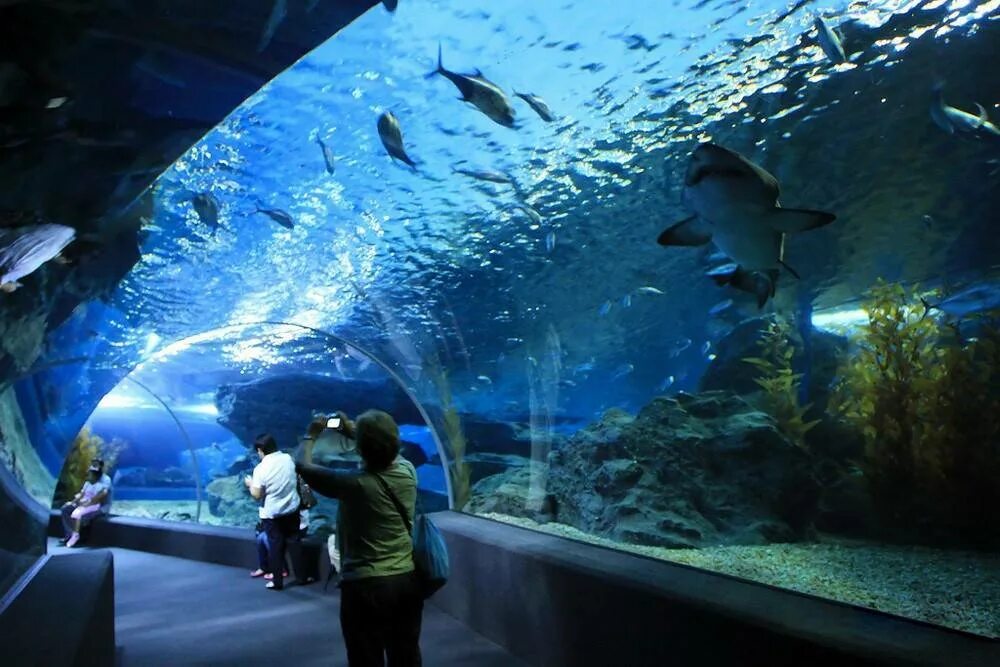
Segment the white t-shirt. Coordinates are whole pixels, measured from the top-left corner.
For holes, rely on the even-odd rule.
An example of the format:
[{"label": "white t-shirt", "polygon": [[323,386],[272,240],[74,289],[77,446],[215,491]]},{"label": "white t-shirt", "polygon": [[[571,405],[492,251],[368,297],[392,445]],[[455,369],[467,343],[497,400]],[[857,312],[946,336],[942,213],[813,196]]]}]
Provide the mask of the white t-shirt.
[{"label": "white t-shirt", "polygon": [[300,500],[297,490],[297,479],[294,462],[291,456],[283,452],[275,452],[265,456],[259,464],[254,468],[251,484],[262,489],[264,501],[259,510],[259,518],[264,519],[271,519],[297,511],[300,504]]},{"label": "white t-shirt", "polygon": [[112,480],[107,474],[102,474],[97,482],[86,481],[82,488],[83,496],[88,499],[91,499],[103,490],[108,492],[102,501],[100,507],[100,511],[105,514],[109,512],[111,501]]}]

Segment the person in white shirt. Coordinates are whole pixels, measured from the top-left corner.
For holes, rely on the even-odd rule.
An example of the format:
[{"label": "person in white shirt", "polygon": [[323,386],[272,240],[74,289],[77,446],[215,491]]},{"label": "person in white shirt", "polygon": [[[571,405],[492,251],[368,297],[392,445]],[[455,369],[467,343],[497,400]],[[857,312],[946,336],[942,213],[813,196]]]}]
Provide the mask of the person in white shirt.
[{"label": "person in white shirt", "polygon": [[[254,499],[263,501],[259,510],[259,515],[267,536],[271,578],[265,588],[282,591],[287,540],[297,535],[300,523],[299,509],[300,499],[297,488],[297,476],[293,459],[288,454],[279,451],[275,439],[269,434],[262,434],[255,439],[255,448],[262,461],[254,469],[252,476],[246,476],[244,482]],[[301,570],[294,562],[293,567],[298,577]]]},{"label": "person in white shirt", "polygon": [[104,465],[103,460],[95,457],[88,469],[88,478],[74,498],[62,506],[61,513],[66,535],[61,541],[68,547],[73,547],[79,542],[81,526],[89,522],[94,518],[101,515],[105,515],[110,511],[112,483],[110,477],[103,472]]}]

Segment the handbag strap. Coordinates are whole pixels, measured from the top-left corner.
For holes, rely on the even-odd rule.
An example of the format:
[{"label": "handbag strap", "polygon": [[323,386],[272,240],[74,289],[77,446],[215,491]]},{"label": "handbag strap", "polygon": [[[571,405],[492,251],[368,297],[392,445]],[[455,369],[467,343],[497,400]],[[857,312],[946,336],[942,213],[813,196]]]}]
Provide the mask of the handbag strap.
[{"label": "handbag strap", "polygon": [[412,534],[412,525],[410,521],[403,505],[384,479],[379,473],[373,473],[383,489],[392,501],[396,508],[407,530],[407,534]]}]

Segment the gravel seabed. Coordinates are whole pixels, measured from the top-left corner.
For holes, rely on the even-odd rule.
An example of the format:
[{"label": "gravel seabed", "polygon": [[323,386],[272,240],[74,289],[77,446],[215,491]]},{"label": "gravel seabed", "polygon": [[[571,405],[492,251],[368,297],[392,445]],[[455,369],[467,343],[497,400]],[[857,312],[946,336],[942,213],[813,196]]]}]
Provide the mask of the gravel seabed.
[{"label": "gravel seabed", "polygon": [[866,542],[827,539],[819,542],[744,546],[711,547],[700,549],[673,549],[628,544],[590,535],[567,525],[555,523],[539,524],[531,520],[486,512],[483,517],[577,540],[731,575],[755,581],[995,638],[1000,636],[1000,554],[887,545]]},{"label": "gravel seabed", "polygon": [[[193,518],[189,521],[193,523],[197,508],[197,501],[191,500],[178,501],[172,500],[114,500],[112,504],[111,513],[115,515],[157,519],[162,518],[172,521],[189,522],[185,520],[178,519],[178,514],[187,513]],[[200,523],[209,525],[226,526],[232,526],[233,524],[220,517],[211,514],[208,509],[208,503],[203,501]]]}]

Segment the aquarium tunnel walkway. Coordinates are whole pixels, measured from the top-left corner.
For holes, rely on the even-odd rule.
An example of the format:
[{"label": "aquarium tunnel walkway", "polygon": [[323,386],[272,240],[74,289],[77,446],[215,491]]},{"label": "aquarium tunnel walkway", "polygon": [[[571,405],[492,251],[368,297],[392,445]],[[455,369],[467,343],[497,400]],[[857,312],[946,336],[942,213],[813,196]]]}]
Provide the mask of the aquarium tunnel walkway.
[{"label": "aquarium tunnel walkway", "polygon": [[[451,561],[450,582],[426,603],[421,646],[427,665],[648,666],[668,665],[928,665],[974,667],[1000,664],[1000,642],[887,614],[534,531],[449,510],[432,515],[448,545]],[[315,584],[288,587],[277,596],[247,575],[255,562],[255,542],[251,530],[112,516],[94,524],[87,547],[68,550],[51,543],[38,571],[0,618],[9,655],[18,656],[13,665],[215,665],[264,664],[292,660],[294,664],[347,664],[337,621],[339,591],[334,585],[324,592],[324,568]],[[58,515],[51,514],[50,537],[58,535]]]}]

